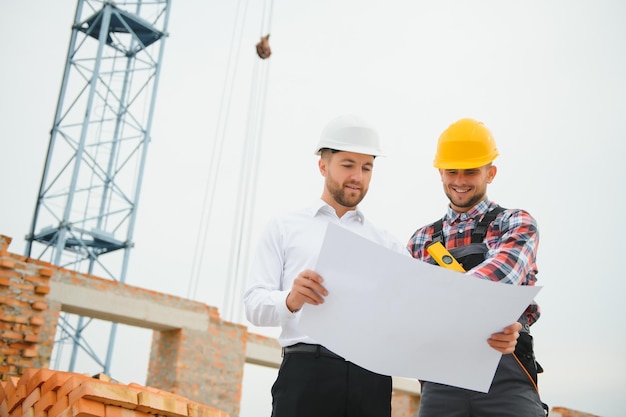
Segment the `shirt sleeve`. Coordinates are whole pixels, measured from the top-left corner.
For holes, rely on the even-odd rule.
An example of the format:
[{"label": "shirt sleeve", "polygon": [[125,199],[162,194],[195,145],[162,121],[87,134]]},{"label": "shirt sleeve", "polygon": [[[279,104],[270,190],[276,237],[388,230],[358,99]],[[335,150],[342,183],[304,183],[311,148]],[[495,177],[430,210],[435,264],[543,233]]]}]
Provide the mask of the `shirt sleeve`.
[{"label": "shirt sleeve", "polygon": [[266,227],[261,237],[248,275],[247,288],[244,294],[244,302],[246,317],[250,323],[256,326],[280,326],[283,322],[295,318],[296,314],[288,310],[286,300],[291,288],[283,288],[284,276],[283,278],[284,252],[282,246],[283,236],[278,219],[273,219]]},{"label": "shirt sleeve", "polygon": [[527,212],[523,210],[513,210],[503,213],[501,222],[494,222],[495,226],[499,225],[501,233],[486,241],[489,248],[486,260],[466,273],[473,276],[494,281],[517,285],[534,285],[536,280],[535,276],[537,271],[535,262],[539,238],[536,220]]},{"label": "shirt sleeve", "polygon": [[416,231],[409,240],[406,246],[410,255],[414,258],[419,260],[426,261],[429,257],[428,253],[426,250],[426,244],[431,240],[433,232],[433,227],[430,225],[421,228]]}]

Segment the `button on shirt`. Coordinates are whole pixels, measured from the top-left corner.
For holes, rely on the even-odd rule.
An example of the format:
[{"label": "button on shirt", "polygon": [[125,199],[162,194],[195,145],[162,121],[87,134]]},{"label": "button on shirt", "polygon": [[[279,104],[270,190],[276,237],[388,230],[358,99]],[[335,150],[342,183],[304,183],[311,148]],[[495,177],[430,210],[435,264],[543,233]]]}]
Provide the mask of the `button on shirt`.
[{"label": "button on shirt", "polygon": [[[484,262],[467,272],[466,274],[479,278],[516,285],[535,285],[536,281],[537,267],[535,262],[539,237],[536,221],[527,211],[516,209],[507,209],[498,215],[488,228],[485,240],[488,249],[487,258]],[[450,249],[470,244],[472,232],[480,220],[486,213],[496,207],[496,203],[485,199],[467,212],[459,213],[449,207],[443,222],[443,234],[446,248]],[[408,243],[408,247],[413,257],[427,262],[434,263],[426,249],[432,242],[434,228],[431,224],[416,231]],[[533,323],[540,317],[540,308],[534,301],[525,312],[529,324]]]},{"label": "button on shirt", "polygon": [[254,326],[281,326],[282,330],[278,340],[281,346],[289,346],[298,342],[318,343],[298,330],[299,312],[293,313],[287,308],[286,301],[294,280],[300,272],[309,269],[314,270],[325,235],[328,223],[334,223],[392,250],[409,255],[406,246],[386,231],[375,226],[366,220],[362,212],[358,209],[346,212],[340,219],[333,208],[320,199],[310,207],[279,217],[273,218],[268,224],[260,239],[258,247],[251,266],[247,289],[244,295],[246,317]]}]

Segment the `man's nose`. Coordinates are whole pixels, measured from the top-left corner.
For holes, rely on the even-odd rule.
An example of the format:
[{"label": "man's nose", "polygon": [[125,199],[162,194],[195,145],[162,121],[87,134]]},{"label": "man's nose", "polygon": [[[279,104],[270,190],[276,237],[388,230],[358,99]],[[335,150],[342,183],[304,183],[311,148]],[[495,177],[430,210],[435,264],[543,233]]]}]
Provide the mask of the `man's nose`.
[{"label": "man's nose", "polygon": [[458,172],[454,177],[453,181],[454,183],[459,184],[465,183],[466,177],[466,175],[462,172]]},{"label": "man's nose", "polygon": [[363,177],[363,173],[361,169],[355,169],[351,174],[351,179],[358,181],[361,181]]}]

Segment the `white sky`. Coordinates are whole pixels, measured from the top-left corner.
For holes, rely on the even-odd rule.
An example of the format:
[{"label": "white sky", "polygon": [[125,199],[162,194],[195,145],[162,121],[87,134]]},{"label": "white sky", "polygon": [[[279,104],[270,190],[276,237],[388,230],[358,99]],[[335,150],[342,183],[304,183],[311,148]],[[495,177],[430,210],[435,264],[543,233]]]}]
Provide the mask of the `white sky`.
[{"label": "white sky", "polygon": [[[626,136],[626,3],[619,0],[466,1],[370,0],[275,0],[270,28],[272,49],[253,227],[250,234],[251,248],[270,215],[306,205],[321,194],[322,183],[311,151],[325,122],[340,113],[359,113],[379,127],[388,157],[377,159],[374,179],[363,207],[370,218],[406,241],[416,228],[443,215],[446,203],[432,161],[437,136],[448,124],[461,117],[481,118],[494,133],[500,150],[499,171],[488,195],[505,207],[523,207],[536,217],[540,225],[539,284],[545,286],[538,298],[544,315],[533,328],[537,358],[546,371],[540,377],[540,390],[544,402],[609,417],[623,416],[626,366],[623,295],[626,285],[618,270],[619,228],[626,209],[623,141]],[[173,0],[161,80],[127,283],[181,296],[187,295],[215,133],[235,18],[236,1]],[[76,6],[75,0],[3,0],[0,6],[0,142],[0,178],[1,184],[0,233],[14,237],[10,250],[23,253],[38,190]],[[261,33],[260,2],[250,2],[242,53],[238,61],[236,84],[207,249],[202,259],[202,276],[194,299],[223,308],[243,135],[245,128],[255,45]],[[123,382],[144,382],[151,332],[124,327],[117,333],[121,352],[114,360],[112,376]],[[269,389],[276,373],[247,365],[241,417],[269,415]],[[125,337],[139,338],[140,342],[124,344]],[[275,330],[254,330],[275,336]]]}]

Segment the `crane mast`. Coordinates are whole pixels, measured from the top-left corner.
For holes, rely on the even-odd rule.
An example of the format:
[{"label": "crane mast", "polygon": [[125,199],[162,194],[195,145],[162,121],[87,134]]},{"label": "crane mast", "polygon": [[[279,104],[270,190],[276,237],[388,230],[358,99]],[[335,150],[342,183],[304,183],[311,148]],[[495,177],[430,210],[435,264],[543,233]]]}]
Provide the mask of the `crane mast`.
[{"label": "crane mast", "polygon": [[[27,257],[43,260],[64,268],[125,282],[133,240],[133,234],[152,125],[170,10],[170,0],[130,1],[78,0],[56,109],[40,186],[25,251]],[[111,324],[106,358],[102,361],[82,336],[86,325],[82,317],[77,317],[77,324],[71,324],[71,317],[64,317],[59,322],[55,344],[58,356],[64,342],[70,341],[73,346],[68,368],[72,372],[79,350],[83,351],[102,368],[102,372],[109,374],[115,340],[116,324]]]}]

